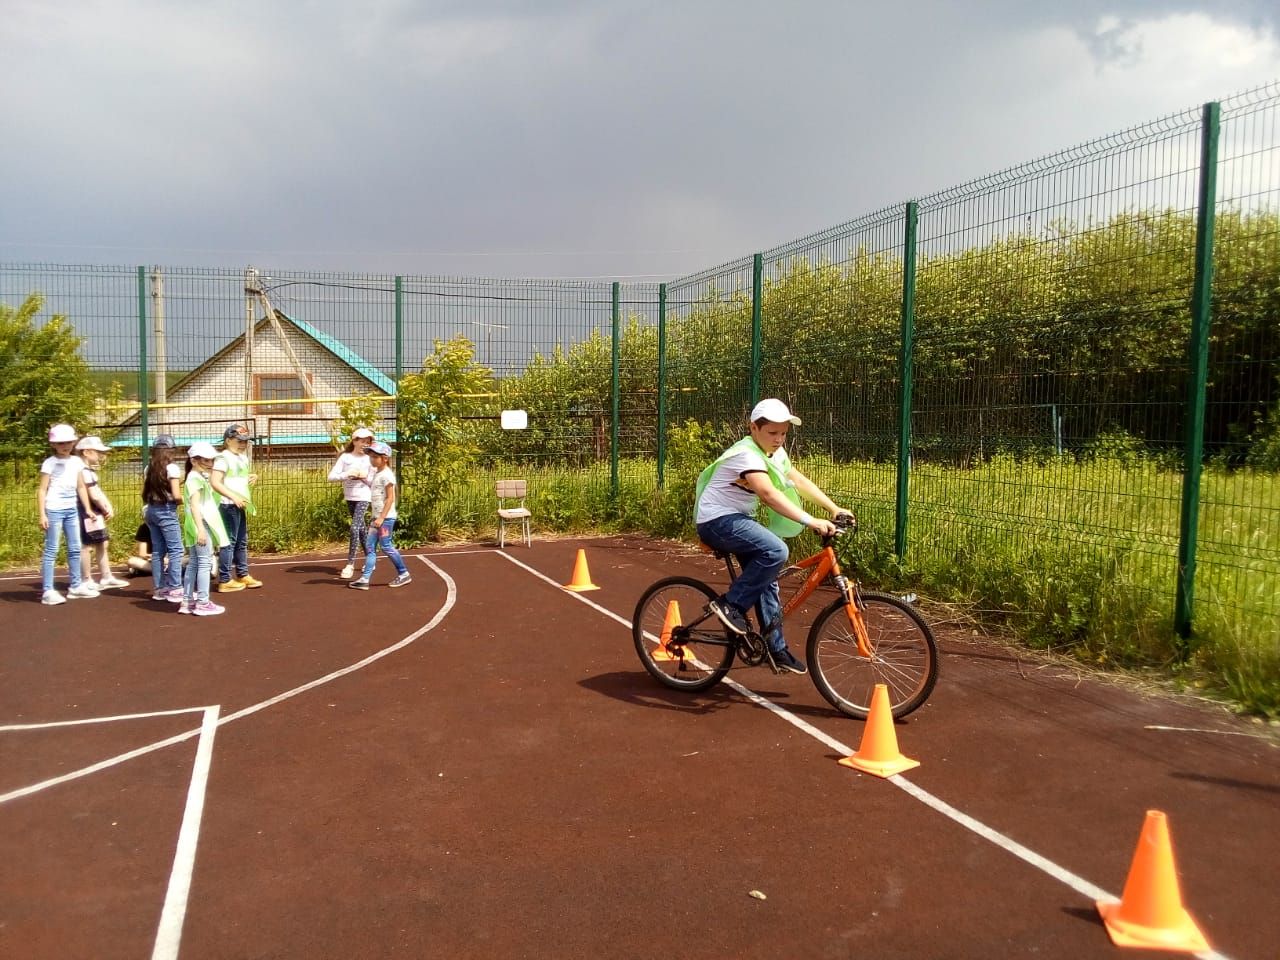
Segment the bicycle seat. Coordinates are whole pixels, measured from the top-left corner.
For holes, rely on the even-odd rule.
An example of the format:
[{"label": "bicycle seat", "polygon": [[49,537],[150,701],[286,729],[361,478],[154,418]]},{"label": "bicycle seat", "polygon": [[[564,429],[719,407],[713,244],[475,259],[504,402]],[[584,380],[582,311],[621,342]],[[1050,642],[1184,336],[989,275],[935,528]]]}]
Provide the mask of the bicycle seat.
[{"label": "bicycle seat", "polygon": [[721,550],[710,545],[704,541],[699,540],[699,549],[703,552],[708,553],[721,560],[728,559],[729,555],[728,551]]}]

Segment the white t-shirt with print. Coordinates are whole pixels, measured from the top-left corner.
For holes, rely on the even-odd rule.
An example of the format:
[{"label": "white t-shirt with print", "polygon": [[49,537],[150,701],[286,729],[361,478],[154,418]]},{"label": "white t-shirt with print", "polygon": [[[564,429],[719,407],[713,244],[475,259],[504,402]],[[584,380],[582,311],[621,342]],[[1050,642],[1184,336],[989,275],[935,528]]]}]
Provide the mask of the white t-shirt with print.
[{"label": "white t-shirt with print", "polygon": [[80,457],[72,455],[65,458],[50,456],[41,465],[40,472],[50,477],[45,500],[45,509],[74,509],[78,501],[77,486],[79,477],[86,465]]},{"label": "white t-shirt with print", "polygon": [[[371,509],[375,520],[380,516],[387,497],[387,488],[396,484],[396,477],[390,467],[385,467],[376,474],[370,484],[371,494]],[[393,519],[397,517],[397,505],[393,503],[385,519]]]}]

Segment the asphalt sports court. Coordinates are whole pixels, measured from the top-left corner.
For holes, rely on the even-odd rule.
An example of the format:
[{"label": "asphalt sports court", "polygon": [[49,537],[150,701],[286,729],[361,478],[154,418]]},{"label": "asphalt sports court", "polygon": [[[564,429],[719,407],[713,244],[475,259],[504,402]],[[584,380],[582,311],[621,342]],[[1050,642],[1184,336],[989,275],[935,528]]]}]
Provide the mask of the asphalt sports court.
[{"label": "asphalt sports court", "polygon": [[[1171,700],[1034,660],[941,625],[942,674],[929,704],[895,727],[900,749],[922,766],[885,781],[836,763],[858,748],[864,724],[836,715],[807,678],[736,667],[726,682],[701,695],[665,691],[643,671],[631,644],[630,615],[643,588],[678,572],[724,580],[713,561],[676,544],[614,538],[429,549],[407,554],[414,584],[390,591],[385,558],[368,593],[346,590],[338,558],[262,558],[252,567],[266,588],[226,596],[227,616],[195,619],[149,599],[149,579],[91,601],[44,608],[32,575],[0,579],[0,956],[8,958],[445,958],[1112,957],[1135,953],[1111,945],[1093,901],[1120,898],[1148,809],[1167,813],[1184,902],[1213,947],[1199,955],[1272,960],[1280,955],[1280,752],[1265,730],[1208,705]],[[597,592],[566,592],[578,549],[584,550]],[[803,649],[804,628],[790,627],[792,649]]]}]

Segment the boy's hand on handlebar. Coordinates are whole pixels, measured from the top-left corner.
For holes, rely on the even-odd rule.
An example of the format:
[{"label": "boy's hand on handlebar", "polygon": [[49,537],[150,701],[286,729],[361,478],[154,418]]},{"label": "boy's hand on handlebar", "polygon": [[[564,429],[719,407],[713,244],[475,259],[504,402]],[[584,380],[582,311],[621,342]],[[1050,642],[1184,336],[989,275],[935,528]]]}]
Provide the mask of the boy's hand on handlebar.
[{"label": "boy's hand on handlebar", "polygon": [[823,536],[834,536],[837,531],[837,526],[832,521],[814,517],[810,527]]},{"label": "boy's hand on handlebar", "polygon": [[834,524],[842,529],[851,529],[856,530],[857,526],[857,521],[852,512],[845,510],[838,510],[833,519]]}]

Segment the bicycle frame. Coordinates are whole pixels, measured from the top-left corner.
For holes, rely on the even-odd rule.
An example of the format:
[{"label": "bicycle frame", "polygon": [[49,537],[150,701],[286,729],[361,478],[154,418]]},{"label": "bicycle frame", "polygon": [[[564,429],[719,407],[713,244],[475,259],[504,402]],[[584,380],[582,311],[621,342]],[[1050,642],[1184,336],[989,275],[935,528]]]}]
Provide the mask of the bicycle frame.
[{"label": "bicycle frame", "polygon": [[[845,601],[845,610],[856,642],[859,655],[869,659],[873,656],[868,633],[859,608],[857,585],[848,580],[842,573],[834,548],[828,539],[824,538],[823,547],[817,552],[785,568],[778,579],[792,572],[808,570],[808,574],[804,582],[782,607],[779,620],[764,626],[761,631],[762,636],[768,636],[777,625],[796,610],[829,577]],[[731,582],[739,575],[732,554],[726,553],[724,557]]]}]

